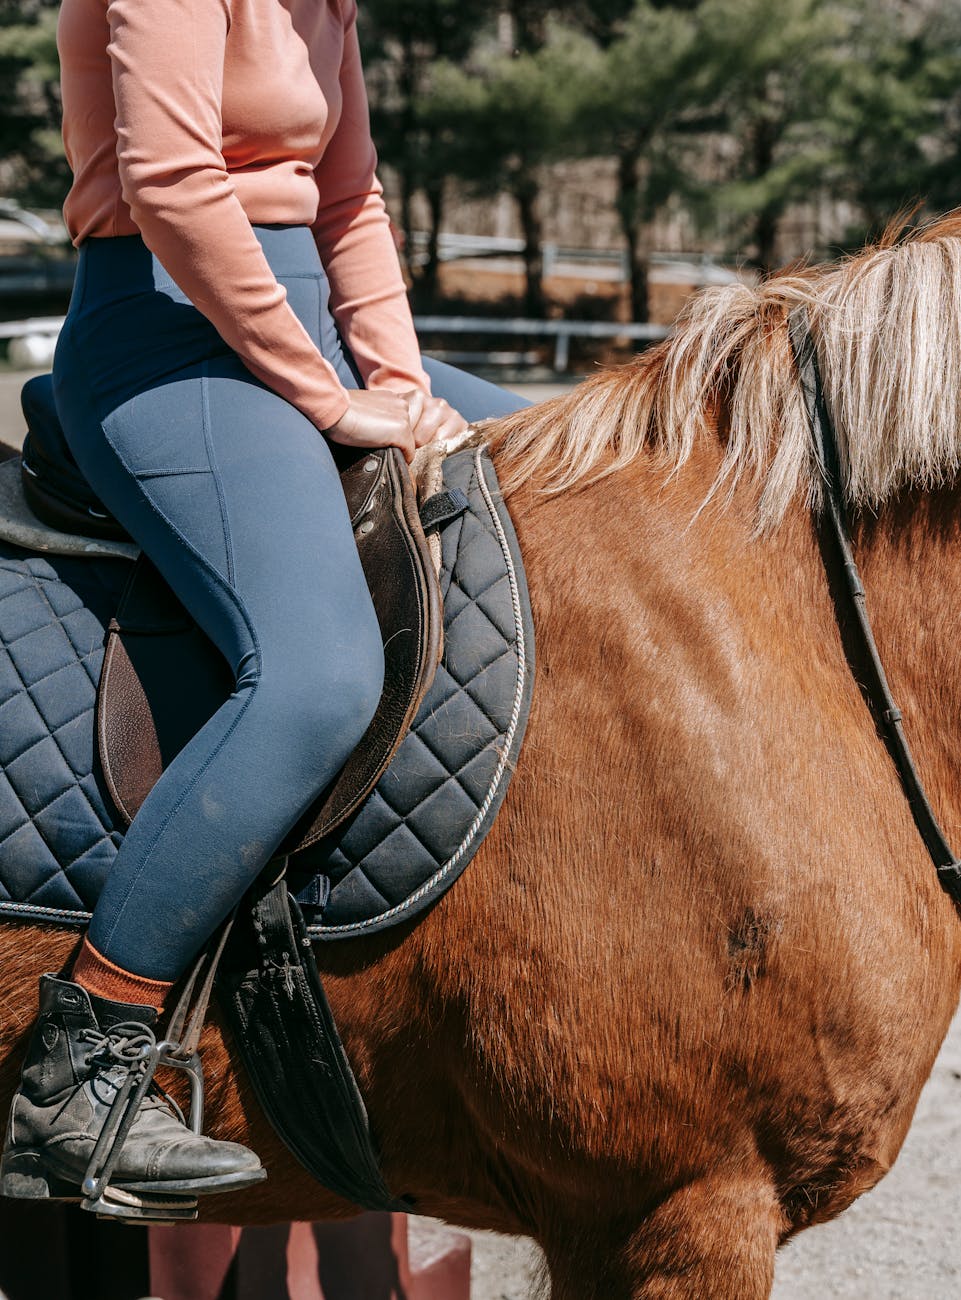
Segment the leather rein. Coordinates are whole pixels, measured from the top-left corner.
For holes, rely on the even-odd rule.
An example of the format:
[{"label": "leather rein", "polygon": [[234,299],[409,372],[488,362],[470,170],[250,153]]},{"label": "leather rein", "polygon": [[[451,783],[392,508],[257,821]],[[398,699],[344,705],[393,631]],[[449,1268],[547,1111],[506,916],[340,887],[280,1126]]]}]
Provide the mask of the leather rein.
[{"label": "leather rein", "polygon": [[835,601],[835,612],[850,667],[896,767],[915,823],[935,866],[940,884],[956,904],[961,904],[961,862],[954,856],[929,802],[902,727],[902,713],[893,699],[877,648],[866,605],[865,592],[853,554],[847,511],[841,488],[840,459],[834,428],[828,411],[806,309],[793,311],[789,324],[790,342],[799,374],[823,490],[823,507],[817,525],[822,558]]}]

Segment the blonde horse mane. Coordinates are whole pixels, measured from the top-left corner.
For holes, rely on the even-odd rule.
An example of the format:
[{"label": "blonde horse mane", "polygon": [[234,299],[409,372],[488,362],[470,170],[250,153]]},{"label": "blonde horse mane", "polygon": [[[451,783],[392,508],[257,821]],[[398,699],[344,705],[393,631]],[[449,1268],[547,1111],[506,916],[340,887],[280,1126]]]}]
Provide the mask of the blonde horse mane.
[{"label": "blonde horse mane", "polygon": [[791,269],[754,285],[738,284],[705,290],[693,298],[671,338],[630,364],[602,372],[566,395],[486,426],[506,492],[528,484],[554,494],[621,470],[648,448],[659,455],[669,473],[683,466],[700,436],[722,437],[726,451],[708,499],[750,479],[758,488],[757,524],[760,529],[775,527],[796,495],[815,505],[820,493],[809,428],[788,338],[788,317],[802,304],[808,309],[830,411],[837,430],[846,495],[854,509],[875,509],[904,487],[936,488],[950,482],[961,467],[961,214],[961,210],[906,234],[900,221],[880,242],[836,265]]}]

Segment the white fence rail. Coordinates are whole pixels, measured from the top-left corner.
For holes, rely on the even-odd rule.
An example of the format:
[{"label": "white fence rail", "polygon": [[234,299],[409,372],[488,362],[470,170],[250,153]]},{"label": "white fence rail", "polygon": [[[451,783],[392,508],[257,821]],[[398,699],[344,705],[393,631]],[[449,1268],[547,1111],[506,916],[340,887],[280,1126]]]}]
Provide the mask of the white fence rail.
[{"label": "white fence rail", "polygon": [[9,340],[8,358],[12,364],[25,369],[41,368],[51,365],[57,338],[64,322],[64,317],[36,317],[14,322],[0,322],[0,340]]},{"label": "white fence rail", "polygon": [[[418,315],[414,318],[418,333],[437,335],[495,335],[503,338],[554,339],[554,368],[559,374],[568,370],[571,338],[619,338],[642,342],[652,342],[666,338],[669,327],[647,323],[627,323],[574,320],[545,320],[522,318],[499,318],[464,316]],[[10,340],[10,359],[15,365],[42,366],[50,363],[56,339],[63,324],[64,317],[37,317],[14,322],[0,322],[0,340]],[[493,350],[489,355],[495,364],[505,358]]]},{"label": "white fence rail", "polygon": [[645,342],[659,341],[670,334],[670,327],[648,323],[626,323],[573,320],[544,320],[521,318],[501,318],[429,315],[416,315],[414,321],[419,334],[433,334],[523,336],[531,338],[555,339],[554,370],[560,374],[568,369],[571,338],[621,338]]},{"label": "white fence rail", "polygon": [[25,337],[35,335],[56,338],[60,331],[64,322],[65,317],[37,317],[13,322],[0,322],[0,339],[9,339]]}]

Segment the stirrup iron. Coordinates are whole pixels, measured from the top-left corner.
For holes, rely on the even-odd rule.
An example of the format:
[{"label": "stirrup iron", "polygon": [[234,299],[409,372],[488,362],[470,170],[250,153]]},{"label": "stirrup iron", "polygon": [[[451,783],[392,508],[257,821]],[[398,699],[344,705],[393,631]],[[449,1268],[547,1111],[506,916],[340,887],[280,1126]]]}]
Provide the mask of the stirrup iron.
[{"label": "stirrup iron", "polygon": [[[81,1187],[83,1195],[81,1208],[102,1217],[139,1222],[171,1222],[196,1220],[198,1211],[197,1196],[110,1186],[110,1181],[126,1139],[160,1065],[187,1072],[190,1082],[190,1104],[186,1124],[194,1134],[202,1134],[205,1098],[203,1071],[198,1048],[216,972],[236,914],[230,914],[215,943],[207,946],[199,955],[170,1019],[167,1036],[161,1041],[142,1045],[140,1060],[134,1059],[125,1079],[114,1098],[88,1164]],[[202,971],[203,978],[193,998]]]},{"label": "stirrup iron", "polygon": [[130,1130],[159,1065],[186,1071],[190,1075],[191,1101],[188,1123],[192,1132],[199,1134],[202,1128],[204,1083],[199,1058],[196,1052],[184,1060],[182,1056],[182,1045],[168,1039],[142,1047],[140,1061],[133,1061],[124,1081],[110,1105],[108,1115],[96,1143],[81,1186],[83,1197],[80,1207],[99,1216],[147,1222],[191,1221],[197,1218],[197,1196],[144,1191],[110,1186],[110,1180]]}]

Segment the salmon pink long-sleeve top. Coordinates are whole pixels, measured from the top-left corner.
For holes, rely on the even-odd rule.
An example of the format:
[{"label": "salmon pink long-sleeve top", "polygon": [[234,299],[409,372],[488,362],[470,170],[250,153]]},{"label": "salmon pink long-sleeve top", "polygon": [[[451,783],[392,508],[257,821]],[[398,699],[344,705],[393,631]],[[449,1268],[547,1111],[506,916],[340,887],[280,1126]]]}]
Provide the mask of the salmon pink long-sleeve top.
[{"label": "salmon pink long-sleeve top", "polygon": [[310,225],[331,287],[331,308],[368,387],[428,390],[375,165],[356,29],[356,0],[63,0],[58,27],[66,154],[75,178],[63,212],[74,244],[90,238],[139,233],[175,281],[254,374],[324,430],[347,410],[347,394],[289,305],[264,256],[251,224]]}]

